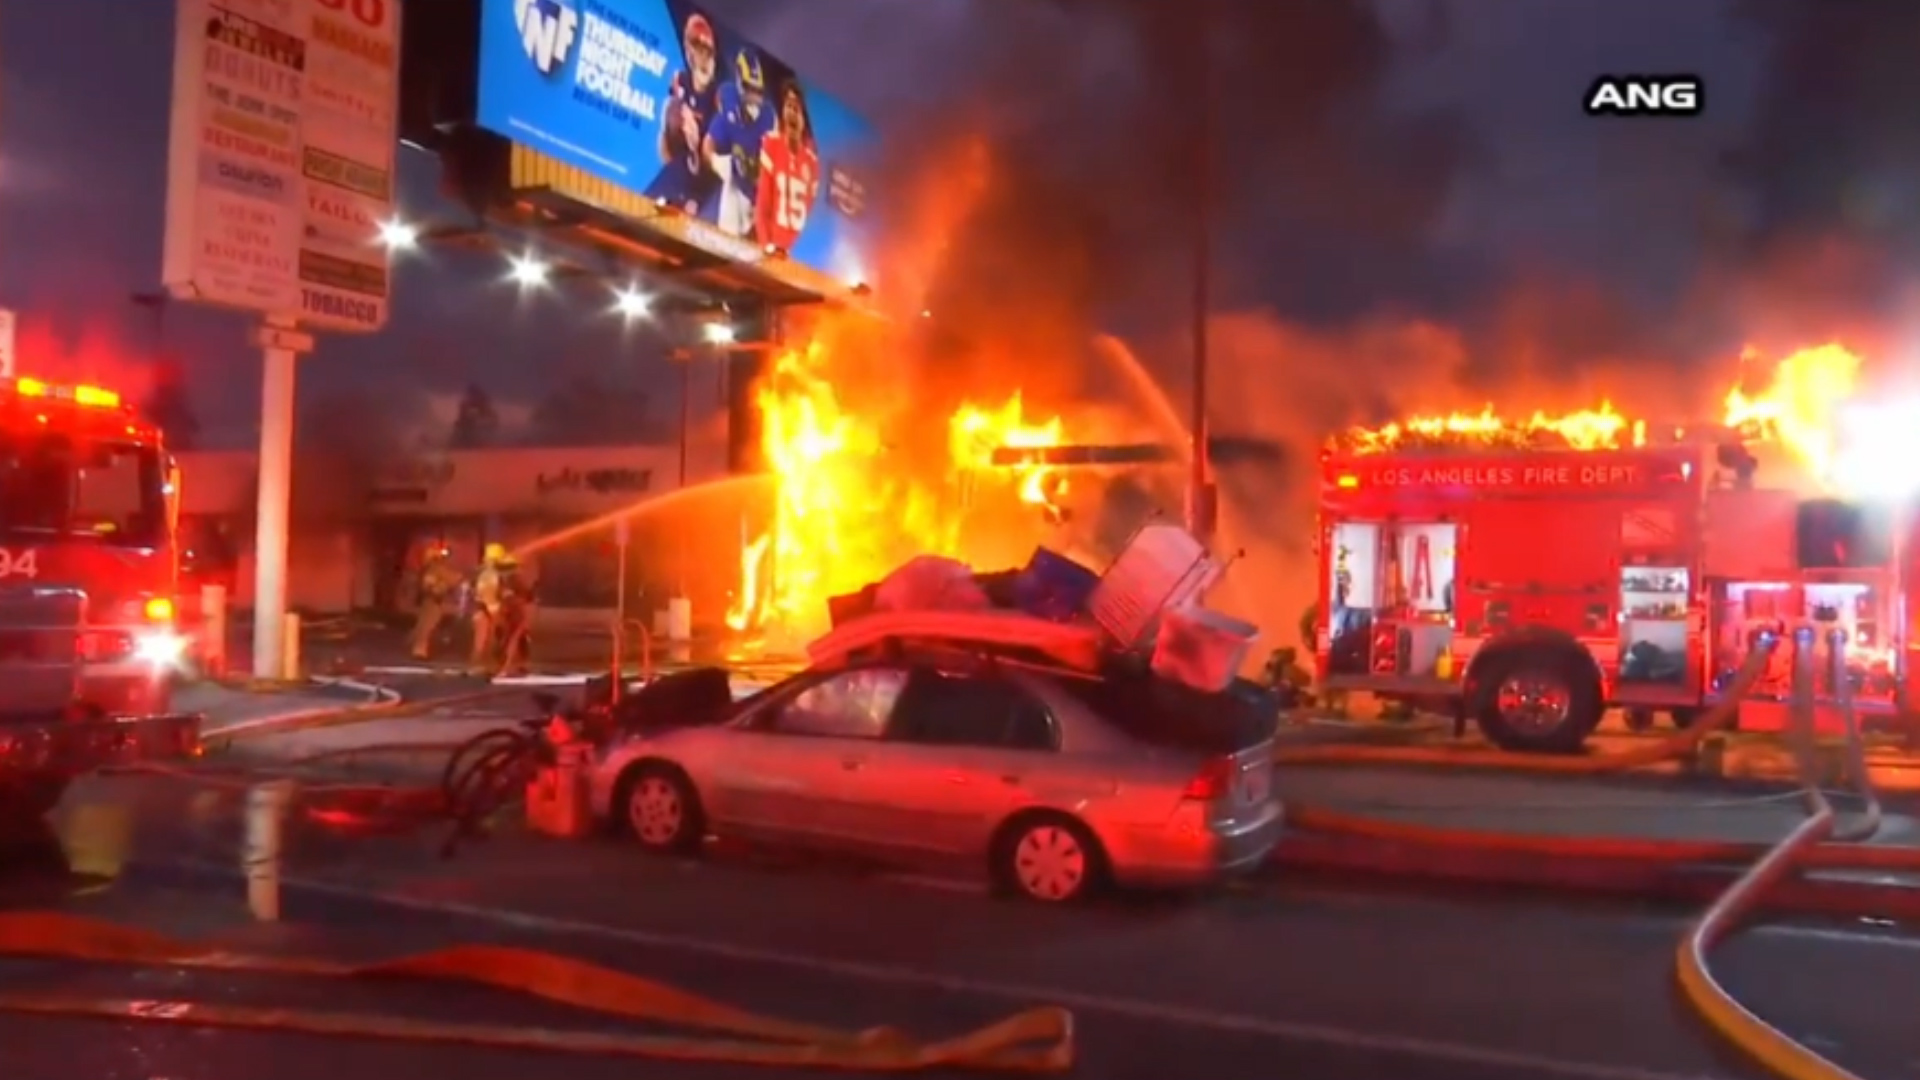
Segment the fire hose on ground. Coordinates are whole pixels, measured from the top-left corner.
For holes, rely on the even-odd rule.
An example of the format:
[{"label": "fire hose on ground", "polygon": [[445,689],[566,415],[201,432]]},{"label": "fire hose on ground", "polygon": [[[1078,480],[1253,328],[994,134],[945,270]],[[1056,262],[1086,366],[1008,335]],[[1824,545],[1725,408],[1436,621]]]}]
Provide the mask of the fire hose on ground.
[{"label": "fire hose on ground", "polygon": [[[1805,869],[1920,871],[1920,850],[1865,845],[1879,824],[1879,806],[1867,781],[1863,746],[1845,678],[1839,679],[1850,764],[1867,804],[1865,814],[1847,830],[1836,830],[1836,815],[1819,784],[1812,753],[1812,649],[1802,640],[1794,673],[1794,713],[1808,820],[1777,845],[1600,837],[1560,838],[1409,825],[1306,805],[1288,808],[1296,832],[1282,848],[1282,861],[1425,876],[1599,887],[1619,878],[1638,891],[1652,880],[1635,869],[1671,874],[1671,895],[1714,900],[1680,944],[1677,977],[1692,1006],[1716,1031],[1768,1068],[1793,1080],[1851,1080],[1852,1074],[1793,1041],[1737,1003],[1712,977],[1705,958],[1752,911],[1784,901],[1791,908],[1861,915],[1861,897],[1858,885],[1827,897],[1793,871]],[[893,1032],[831,1032],[754,1017],[639,979],[546,954],[487,948],[458,948],[367,968],[230,957],[69,916],[0,916],[0,951],[138,963],[233,966],[354,977],[376,974],[463,978],[521,989],[622,1016],[674,1022],[758,1042],[634,1038],[519,1029],[486,1029],[391,1019],[191,1005],[163,1015],[122,1003],[0,995],[0,1008],[247,1027],[273,1027],[372,1037],[466,1042],[568,1051],[892,1071],[955,1066],[1034,1072],[1065,1070],[1072,1062],[1072,1022],[1064,1009],[1035,1009],[959,1039],[918,1045]],[[448,848],[476,822],[519,796],[546,743],[533,723],[484,733],[453,749],[436,790],[348,786],[307,788],[308,797],[361,802],[361,815],[384,798],[382,813],[454,820]],[[1596,775],[1628,770],[1691,751],[1706,734],[1730,723],[1739,699],[1762,673],[1776,643],[1767,640],[1755,651],[1720,703],[1659,747],[1598,758],[1533,758],[1497,754],[1499,767],[1561,774]],[[1280,754],[1283,761],[1381,763],[1380,747],[1313,747]],[[1752,864],[1734,883],[1682,871],[1736,861]],[[346,811],[331,820],[318,810],[308,816],[337,826],[353,816]],[[1569,863],[1585,863],[1592,873],[1568,875]]]},{"label": "fire hose on ground", "polygon": [[0,955],[69,959],[103,963],[367,980],[402,977],[459,981],[521,993],[629,1020],[701,1030],[717,1037],[618,1034],[417,1020],[380,1015],[194,1002],[131,1001],[0,990],[0,1011],[109,1019],[672,1060],[887,1072],[953,1068],[1032,1073],[1062,1073],[1073,1066],[1072,1014],[1055,1006],[1032,1009],[951,1039],[923,1043],[891,1028],[844,1031],[753,1014],[650,980],[545,952],[492,946],[458,946],[371,964],[354,965],[322,960],[243,955],[203,947],[96,919],[46,912],[0,914]]}]

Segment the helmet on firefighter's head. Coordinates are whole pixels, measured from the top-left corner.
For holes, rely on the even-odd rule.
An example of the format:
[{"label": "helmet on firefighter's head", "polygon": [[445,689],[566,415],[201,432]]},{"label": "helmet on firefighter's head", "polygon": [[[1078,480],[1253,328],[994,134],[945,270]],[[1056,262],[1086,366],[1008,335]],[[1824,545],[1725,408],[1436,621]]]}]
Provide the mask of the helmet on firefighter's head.
[{"label": "helmet on firefighter's head", "polygon": [[489,564],[498,565],[507,561],[511,557],[503,544],[490,542],[485,545],[483,552],[483,561]]}]

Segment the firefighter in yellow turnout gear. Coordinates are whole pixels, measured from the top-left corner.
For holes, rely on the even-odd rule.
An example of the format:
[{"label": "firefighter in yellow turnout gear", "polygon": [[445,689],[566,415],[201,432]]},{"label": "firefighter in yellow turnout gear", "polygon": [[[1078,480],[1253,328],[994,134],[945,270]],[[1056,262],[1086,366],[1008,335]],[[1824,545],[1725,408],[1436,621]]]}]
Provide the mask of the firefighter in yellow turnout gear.
[{"label": "firefighter in yellow turnout gear", "polygon": [[410,640],[413,658],[424,660],[430,659],[436,632],[448,615],[458,615],[454,610],[455,594],[460,584],[460,576],[453,566],[449,551],[437,544],[426,552],[419,572],[416,602],[416,619]]},{"label": "firefighter in yellow turnout gear", "polygon": [[485,547],[481,565],[474,579],[471,596],[471,615],[473,631],[470,665],[474,670],[491,672],[494,667],[495,646],[502,610],[504,565],[512,559],[502,544],[488,543]]}]

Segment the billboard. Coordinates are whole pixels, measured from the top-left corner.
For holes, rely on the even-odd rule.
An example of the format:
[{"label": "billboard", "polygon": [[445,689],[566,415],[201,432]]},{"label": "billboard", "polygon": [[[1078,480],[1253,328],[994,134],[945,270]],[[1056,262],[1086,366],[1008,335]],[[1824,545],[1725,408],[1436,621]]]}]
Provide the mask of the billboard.
[{"label": "billboard", "polygon": [[864,177],[878,143],[872,128],[843,104],[797,76],[787,64],[724,25],[687,0],[482,0],[477,123],[503,137],[681,212],[697,226],[684,232],[687,238],[719,255],[744,261],[785,258],[846,284],[868,281],[867,245],[870,227]]},{"label": "billboard", "polygon": [[379,225],[393,213],[397,129],[399,8],[397,0],[177,0],[162,280],[175,297],[290,318],[317,329],[362,332],[379,330],[388,319],[391,283],[387,250],[378,243]]}]

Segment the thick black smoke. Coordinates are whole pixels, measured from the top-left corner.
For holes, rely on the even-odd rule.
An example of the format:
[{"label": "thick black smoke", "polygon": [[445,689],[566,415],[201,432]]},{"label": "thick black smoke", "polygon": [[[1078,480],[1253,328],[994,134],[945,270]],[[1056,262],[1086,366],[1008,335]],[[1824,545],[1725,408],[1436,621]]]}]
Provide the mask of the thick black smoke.
[{"label": "thick black smoke", "polygon": [[1843,333],[1862,324],[1910,319],[1911,287],[1920,263],[1920,126],[1913,123],[1913,102],[1920,101],[1920,64],[1915,64],[1914,42],[1920,42],[1920,6],[1898,0],[1745,0],[1740,14],[1764,32],[1768,49],[1753,125],[1744,146],[1728,161],[1728,178],[1739,218],[1719,235],[1713,255],[1722,279],[1741,283],[1742,308],[1786,308],[1805,336]]},{"label": "thick black smoke", "polygon": [[[1423,241],[1471,147],[1460,126],[1444,116],[1387,117],[1374,107],[1393,56],[1393,42],[1365,0],[1290,3],[1232,0],[1172,4],[1150,0],[1030,0],[1016,27],[984,64],[963,111],[987,136],[996,169],[988,198],[960,238],[942,284],[942,308],[1005,310],[1042,291],[1067,293],[1105,322],[1165,320],[1187,305],[1193,218],[1203,164],[1208,172],[1220,275],[1215,301],[1226,308],[1279,303],[1296,316],[1334,320],[1383,302],[1419,298],[1434,285],[1418,274]],[[1211,101],[1213,139],[1204,158],[1199,133]],[[927,160],[919,148],[908,146],[905,160]]]}]

